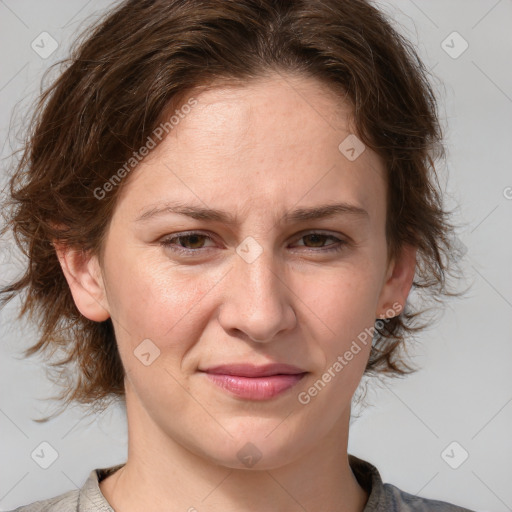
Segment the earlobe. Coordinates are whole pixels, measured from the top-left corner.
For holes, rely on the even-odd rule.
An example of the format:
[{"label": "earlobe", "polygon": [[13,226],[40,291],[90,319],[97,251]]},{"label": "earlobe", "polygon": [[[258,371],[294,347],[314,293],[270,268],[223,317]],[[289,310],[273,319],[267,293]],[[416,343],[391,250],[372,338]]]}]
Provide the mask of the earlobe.
[{"label": "earlobe", "polygon": [[417,248],[410,245],[404,245],[395,259],[391,263],[381,293],[376,314],[376,318],[390,318],[399,314],[403,310],[413,282],[416,268],[416,262]]},{"label": "earlobe", "polygon": [[55,250],[65,277],[72,293],[75,304],[82,315],[91,320],[98,322],[104,321],[110,317],[108,306],[106,299],[105,289],[98,260],[95,255],[88,255],[78,250],[67,247],[54,243]]}]

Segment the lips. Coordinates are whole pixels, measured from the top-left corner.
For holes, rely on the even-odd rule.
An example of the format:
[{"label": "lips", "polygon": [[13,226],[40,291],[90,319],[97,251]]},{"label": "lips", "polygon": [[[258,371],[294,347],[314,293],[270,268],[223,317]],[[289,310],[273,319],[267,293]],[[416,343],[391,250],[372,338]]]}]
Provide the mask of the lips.
[{"label": "lips", "polygon": [[218,374],[245,377],[263,377],[275,375],[297,375],[307,373],[305,370],[293,365],[285,364],[278,364],[274,363],[260,366],[249,364],[241,364],[221,365],[205,369],[204,372],[211,374]]},{"label": "lips", "polygon": [[209,381],[225,392],[239,399],[259,401],[268,400],[284,393],[298,384],[308,372],[296,366],[285,364],[271,364],[260,366],[245,364],[233,364],[212,367],[202,371]]}]

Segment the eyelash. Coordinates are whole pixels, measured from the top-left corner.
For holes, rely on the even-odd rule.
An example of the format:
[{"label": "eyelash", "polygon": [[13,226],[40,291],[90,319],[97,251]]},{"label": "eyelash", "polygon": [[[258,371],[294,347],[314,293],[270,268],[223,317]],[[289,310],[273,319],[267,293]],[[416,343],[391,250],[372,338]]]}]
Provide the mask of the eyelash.
[{"label": "eyelash", "polygon": [[[192,256],[197,254],[204,248],[192,249],[183,248],[173,243],[174,241],[195,236],[203,237],[213,241],[212,237],[206,234],[199,232],[186,232],[174,235],[161,240],[160,244],[165,247],[176,253],[188,256]],[[315,235],[333,240],[337,243],[329,244],[328,248],[318,247],[319,251],[315,250],[315,248],[308,248],[314,252],[341,252],[348,243],[348,242],[332,235],[314,231],[302,235],[299,240],[308,236]]]}]

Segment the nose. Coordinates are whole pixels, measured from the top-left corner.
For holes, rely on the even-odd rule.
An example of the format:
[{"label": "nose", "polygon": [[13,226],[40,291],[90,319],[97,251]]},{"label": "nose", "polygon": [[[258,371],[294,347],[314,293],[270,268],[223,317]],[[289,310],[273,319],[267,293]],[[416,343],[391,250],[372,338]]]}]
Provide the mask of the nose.
[{"label": "nose", "polygon": [[285,273],[281,264],[275,261],[270,250],[264,250],[256,260],[249,263],[236,254],[234,258],[234,268],[229,272],[224,290],[223,300],[218,317],[220,324],[227,333],[233,336],[239,336],[241,332],[254,342],[268,342],[274,340],[280,333],[293,329],[297,320],[293,306],[295,296],[292,290],[287,286]]}]

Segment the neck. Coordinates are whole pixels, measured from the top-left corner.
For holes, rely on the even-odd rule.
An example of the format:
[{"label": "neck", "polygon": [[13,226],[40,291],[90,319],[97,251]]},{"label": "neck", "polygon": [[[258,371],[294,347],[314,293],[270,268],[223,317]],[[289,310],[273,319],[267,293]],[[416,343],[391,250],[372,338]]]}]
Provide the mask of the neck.
[{"label": "neck", "polygon": [[[337,425],[323,438],[321,443],[292,461],[272,468],[258,469],[257,463],[249,469],[233,468],[211,458],[206,454],[196,453],[158,428],[136,398],[127,394],[127,405],[129,442],[127,463],[118,471],[101,482],[100,488],[104,496],[114,509],[128,512],[146,509],[164,509],[169,512],[202,510],[232,512],[243,510],[249,512],[284,512],[310,510],[318,511],[362,512],[368,498],[367,493],[360,487],[349,465],[347,451],[350,409],[346,410]],[[137,422],[130,422],[130,418],[137,418]]]}]

